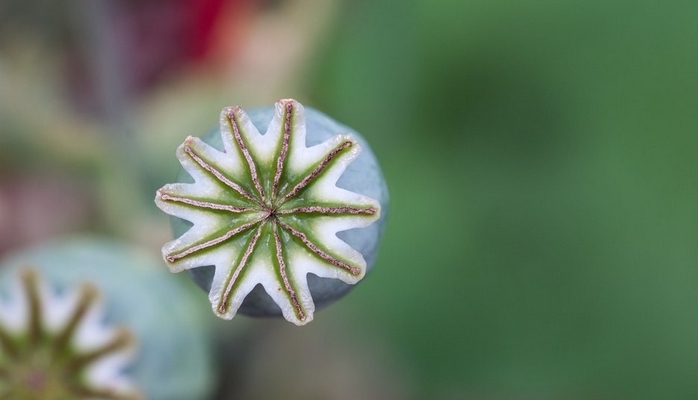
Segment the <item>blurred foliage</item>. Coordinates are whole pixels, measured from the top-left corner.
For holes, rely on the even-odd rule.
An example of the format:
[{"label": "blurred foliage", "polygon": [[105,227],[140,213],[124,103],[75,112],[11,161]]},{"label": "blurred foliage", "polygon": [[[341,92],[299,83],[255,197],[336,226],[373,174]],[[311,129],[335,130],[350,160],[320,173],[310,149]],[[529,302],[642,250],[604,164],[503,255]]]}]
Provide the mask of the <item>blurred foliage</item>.
[{"label": "blurred foliage", "polygon": [[313,82],[315,105],[365,134],[382,161],[392,194],[391,218],[377,269],[346,303],[370,329],[379,332],[418,369],[415,378],[422,395],[466,398],[696,398],[698,365],[698,100],[698,3],[638,1],[418,1],[348,2],[333,45],[327,48],[316,69],[322,78]]}]

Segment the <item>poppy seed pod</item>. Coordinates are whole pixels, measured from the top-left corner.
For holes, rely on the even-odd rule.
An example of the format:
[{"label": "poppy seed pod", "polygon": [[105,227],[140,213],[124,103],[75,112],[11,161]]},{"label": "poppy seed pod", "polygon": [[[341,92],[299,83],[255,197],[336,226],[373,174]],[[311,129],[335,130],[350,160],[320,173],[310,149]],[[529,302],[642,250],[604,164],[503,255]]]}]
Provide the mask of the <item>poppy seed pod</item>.
[{"label": "poppy seed pod", "polygon": [[4,374],[0,386],[7,399],[61,399],[88,398],[174,400],[201,400],[209,398],[214,386],[214,362],[211,352],[209,325],[196,311],[198,302],[187,286],[162,269],[158,258],[136,247],[108,239],[71,238],[58,240],[22,250],[0,262],[0,290],[4,296],[0,306],[0,361]]},{"label": "poppy seed pod", "polygon": [[311,322],[315,310],[341,297],[373,267],[385,221],[388,202],[388,192],[377,161],[365,140],[353,130],[334,121],[323,114],[289,99],[278,102],[275,106],[255,109],[247,113],[237,106],[222,109],[219,126],[201,138],[189,137],[176,151],[184,170],[178,177],[179,182],[166,185],[158,191],[155,202],[162,210],[173,216],[174,240],[163,245],[163,257],[172,272],[188,270],[198,285],[208,292],[214,314],[229,320],[238,312],[255,316],[281,316],[298,325]]}]

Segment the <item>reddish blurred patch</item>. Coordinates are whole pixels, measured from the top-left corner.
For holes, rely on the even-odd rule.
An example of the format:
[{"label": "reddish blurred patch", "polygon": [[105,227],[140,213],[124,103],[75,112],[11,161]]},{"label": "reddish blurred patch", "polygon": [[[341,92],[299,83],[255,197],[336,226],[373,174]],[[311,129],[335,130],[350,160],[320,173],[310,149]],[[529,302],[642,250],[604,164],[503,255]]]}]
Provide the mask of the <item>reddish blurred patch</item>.
[{"label": "reddish blurred patch", "polygon": [[216,64],[220,57],[214,54],[222,48],[220,42],[235,43],[238,39],[218,37],[240,31],[229,26],[244,26],[243,20],[262,3],[258,0],[103,0],[84,9],[83,17],[90,20],[84,24],[91,38],[87,41],[92,43],[90,49],[81,47],[69,49],[68,77],[77,100],[85,109],[92,109],[105,80],[116,82],[127,99],[136,98],[169,77],[188,67]]},{"label": "reddish blurred patch", "polygon": [[62,234],[84,230],[95,225],[97,213],[96,196],[87,184],[73,177],[43,172],[34,174],[7,174],[0,176],[0,255],[11,249],[28,245]]}]

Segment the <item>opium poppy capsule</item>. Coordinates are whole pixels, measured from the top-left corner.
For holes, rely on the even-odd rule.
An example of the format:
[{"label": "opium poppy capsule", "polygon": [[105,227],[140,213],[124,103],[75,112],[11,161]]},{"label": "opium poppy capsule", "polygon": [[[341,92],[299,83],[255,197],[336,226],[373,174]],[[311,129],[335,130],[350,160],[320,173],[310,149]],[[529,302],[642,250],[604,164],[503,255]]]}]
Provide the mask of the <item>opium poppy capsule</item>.
[{"label": "opium poppy capsule", "polygon": [[3,372],[0,384],[5,399],[46,399],[191,400],[209,399],[215,385],[214,358],[210,351],[210,321],[194,311],[199,303],[188,288],[166,272],[156,256],[135,246],[110,239],[90,237],[77,237],[56,240],[21,250],[0,260],[0,367]]},{"label": "opium poppy capsule", "polygon": [[220,126],[202,137],[188,137],[176,152],[183,169],[178,182],[166,185],[157,192],[156,205],[173,217],[174,240],[163,245],[163,257],[172,272],[189,271],[198,285],[208,292],[213,311],[221,318],[230,319],[238,312],[256,316],[281,316],[298,325],[311,322],[315,310],[339,298],[364,277],[374,264],[386,217],[388,198],[387,188],[376,158],[363,137],[353,130],[310,108],[305,108],[295,100],[286,99],[275,105],[246,112],[236,106],[224,108],[220,116]]}]

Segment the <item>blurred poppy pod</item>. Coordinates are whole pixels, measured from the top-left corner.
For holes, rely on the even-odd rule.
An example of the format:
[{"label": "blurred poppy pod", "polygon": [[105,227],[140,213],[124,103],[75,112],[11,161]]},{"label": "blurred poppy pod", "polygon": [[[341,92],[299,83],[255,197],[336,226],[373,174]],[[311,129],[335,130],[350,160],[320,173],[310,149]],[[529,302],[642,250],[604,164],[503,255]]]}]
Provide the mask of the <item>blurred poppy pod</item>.
[{"label": "blurred poppy pod", "polygon": [[4,373],[0,388],[7,398],[55,399],[90,398],[176,400],[207,399],[213,389],[214,365],[211,352],[208,324],[196,310],[196,300],[188,288],[163,270],[157,259],[137,248],[110,240],[84,239],[74,238],[29,248],[0,262],[0,288],[4,294],[0,309],[0,363]]}]

